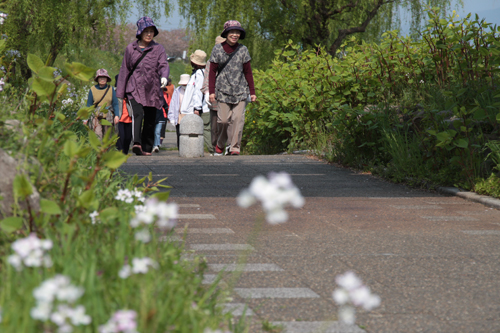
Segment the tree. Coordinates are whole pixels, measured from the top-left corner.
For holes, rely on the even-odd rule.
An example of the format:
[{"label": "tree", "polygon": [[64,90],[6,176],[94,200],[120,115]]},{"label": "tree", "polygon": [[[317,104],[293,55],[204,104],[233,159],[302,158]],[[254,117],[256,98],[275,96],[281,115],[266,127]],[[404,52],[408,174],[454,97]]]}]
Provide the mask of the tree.
[{"label": "tree", "polygon": [[[104,39],[112,37],[107,34],[109,25],[114,25],[119,21],[124,22],[132,5],[130,0],[2,0],[2,8],[8,15],[1,32],[7,34],[7,47],[19,51],[21,55],[20,65],[23,76],[27,78],[31,76],[31,72],[28,67],[26,61],[28,53],[38,54],[45,60],[47,65],[52,65],[61,52],[76,52],[83,47],[97,47]],[[141,14],[150,16],[154,19],[158,18],[163,8],[163,13],[168,16],[170,9],[169,0],[135,0]]]},{"label": "tree", "polygon": [[214,46],[212,41],[221,31],[225,21],[231,19],[239,20],[247,31],[248,39],[242,42],[251,49],[251,53],[259,65],[267,64],[272,58],[274,49],[279,48],[288,40],[292,40],[306,48],[322,45],[333,55],[337,52],[344,39],[351,34],[364,33],[364,38],[371,39],[379,37],[383,31],[399,27],[401,8],[408,8],[412,14],[412,24],[414,31],[420,25],[425,5],[442,7],[448,9],[452,0],[428,0],[423,5],[421,0],[216,0],[187,0],[179,3],[181,12],[187,19],[194,32],[196,47],[204,47],[210,50]]}]

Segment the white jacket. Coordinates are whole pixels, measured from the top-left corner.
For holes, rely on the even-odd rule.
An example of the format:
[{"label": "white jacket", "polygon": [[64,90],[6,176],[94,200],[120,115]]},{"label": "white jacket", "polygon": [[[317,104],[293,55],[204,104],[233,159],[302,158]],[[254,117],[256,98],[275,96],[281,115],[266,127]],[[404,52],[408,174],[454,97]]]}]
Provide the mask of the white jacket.
[{"label": "white jacket", "polygon": [[194,110],[203,110],[203,112],[208,112],[209,110],[208,106],[205,100],[204,95],[201,91],[203,85],[204,77],[204,69],[197,69],[191,76],[186,88],[182,103],[180,110],[180,113],[185,114],[194,114]]},{"label": "white jacket", "polygon": [[[186,88],[183,86],[178,86],[174,91],[172,95],[171,101],[169,107],[168,116],[167,116],[169,120],[173,125],[177,125],[179,122],[180,105],[179,101],[180,97],[180,90]],[[184,96],[185,98],[185,93]]]}]

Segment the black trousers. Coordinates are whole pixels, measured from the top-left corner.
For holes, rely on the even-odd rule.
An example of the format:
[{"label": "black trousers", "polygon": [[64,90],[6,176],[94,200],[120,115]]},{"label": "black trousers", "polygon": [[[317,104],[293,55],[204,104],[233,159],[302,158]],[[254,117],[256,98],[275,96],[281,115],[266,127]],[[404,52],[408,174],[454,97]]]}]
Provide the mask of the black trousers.
[{"label": "black trousers", "polygon": [[174,127],[176,127],[177,143],[177,146],[179,150],[180,131],[180,124],[178,124]]},{"label": "black trousers", "polygon": [[137,102],[131,98],[130,102],[132,106],[133,110],[133,138],[134,144],[141,144],[143,152],[151,152],[154,144],[154,140],[156,121],[156,115],[157,109],[154,107],[145,107]]},{"label": "black trousers", "polygon": [[132,138],[132,123],[127,123],[119,122],[118,125],[118,140],[116,144],[117,149],[123,152],[126,156],[128,153],[129,149]]}]

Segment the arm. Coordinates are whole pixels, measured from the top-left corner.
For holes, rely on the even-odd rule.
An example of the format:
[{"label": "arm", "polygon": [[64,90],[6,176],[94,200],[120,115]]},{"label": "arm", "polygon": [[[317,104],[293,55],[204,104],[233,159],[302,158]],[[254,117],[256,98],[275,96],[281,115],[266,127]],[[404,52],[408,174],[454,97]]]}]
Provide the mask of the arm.
[{"label": "arm", "polygon": [[124,53],[124,55],[122,63],[119,74],[116,91],[116,95],[118,98],[122,98],[122,99],[126,97],[126,86],[125,86],[128,75],[130,71],[127,65],[128,63],[128,59],[130,55],[128,50],[130,49],[127,47]]},{"label": "arm", "polygon": [[115,116],[115,117],[119,117],[120,114],[119,103],[117,98],[115,89],[112,87],[111,86],[112,92],[112,105]]},{"label": "arm", "polygon": [[161,48],[161,49],[159,57],[158,68],[158,72],[160,76],[160,78],[168,78],[170,71],[165,50],[163,46],[159,44],[156,46]]},{"label": "arm", "polygon": [[168,112],[168,118],[172,124],[176,125],[176,118],[174,113],[177,112],[178,114],[179,110],[179,91],[176,89],[173,94]]},{"label": "arm", "polygon": [[87,107],[93,106],[94,102],[92,91],[90,88],[89,91],[87,102]]},{"label": "arm", "polygon": [[243,65],[243,71],[249,87],[250,92],[250,96],[251,95],[255,96],[255,90],[253,76],[251,65],[250,61],[249,61]]},{"label": "arm", "polygon": [[215,91],[216,81],[216,77],[218,66],[220,64],[211,62],[210,64],[209,83],[209,100],[211,104],[215,104]]},{"label": "arm", "polygon": [[195,111],[200,111],[202,110],[203,102],[203,94],[201,91],[201,87],[202,89],[204,79],[203,70],[197,70],[195,74],[195,85],[193,95],[193,106]]}]

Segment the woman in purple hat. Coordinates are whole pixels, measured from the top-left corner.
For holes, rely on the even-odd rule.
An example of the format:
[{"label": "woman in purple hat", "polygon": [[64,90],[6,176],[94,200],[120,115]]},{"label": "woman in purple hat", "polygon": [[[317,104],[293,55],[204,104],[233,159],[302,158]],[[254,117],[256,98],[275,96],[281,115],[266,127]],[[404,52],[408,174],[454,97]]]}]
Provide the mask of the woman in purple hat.
[{"label": "woman in purple hat", "polygon": [[217,121],[220,125],[220,131],[214,155],[222,155],[227,140],[229,140],[229,151],[230,155],[240,155],[240,150],[242,133],[244,124],[245,102],[250,94],[253,103],[256,99],[252,70],[250,63],[251,59],[247,47],[238,43],[238,40],[245,38],[246,33],[238,21],[231,20],[224,23],[224,29],[220,36],[227,39],[223,43],[215,45],[212,51],[210,60],[209,85],[209,99],[210,103],[218,102],[218,119]]},{"label": "woman in purple hat", "polygon": [[117,97],[126,98],[133,111],[133,140],[134,144],[132,150],[137,155],[151,155],[154,143],[156,110],[162,108],[164,103],[162,89],[166,85],[169,74],[169,67],[165,50],[163,46],[152,40],[159,33],[152,19],[148,17],[143,17],[137,21],[138,29],[136,35],[137,40],[129,44],[126,49],[120,71],[117,87]]},{"label": "woman in purple hat", "polygon": [[[91,117],[89,126],[102,141],[102,138],[110,128],[110,126],[102,126],[100,120],[105,119],[117,125],[119,116],[119,105],[114,88],[107,84],[112,80],[106,69],[98,69],[95,76],[96,85],[90,88],[87,101],[87,107],[93,106],[97,109]],[[102,105],[107,107],[105,109],[101,109]],[[107,116],[110,112],[110,117]]]}]

